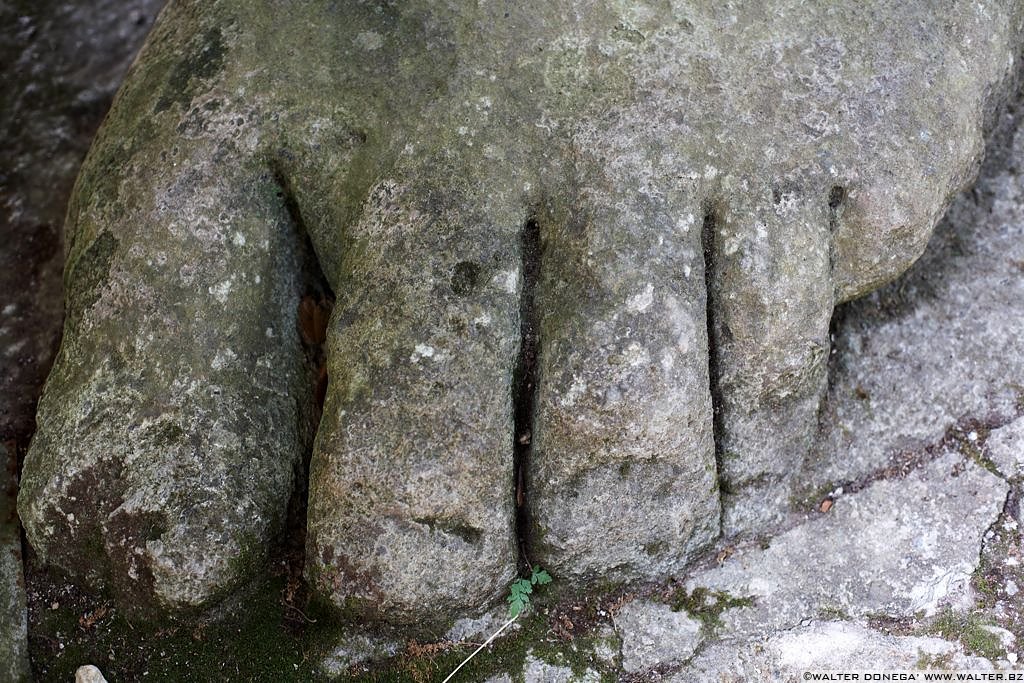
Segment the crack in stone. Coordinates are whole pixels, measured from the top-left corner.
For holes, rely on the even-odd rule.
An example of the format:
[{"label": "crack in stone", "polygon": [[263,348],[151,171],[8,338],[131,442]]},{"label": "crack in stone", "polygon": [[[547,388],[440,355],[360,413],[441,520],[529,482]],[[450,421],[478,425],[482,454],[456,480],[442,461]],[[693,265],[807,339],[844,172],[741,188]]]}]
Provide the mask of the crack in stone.
[{"label": "crack in stone", "polygon": [[540,277],[542,250],[539,222],[532,217],[524,224],[520,238],[522,280],[519,315],[520,325],[520,345],[513,377],[513,453],[514,491],[516,507],[516,532],[520,557],[529,566],[527,551],[529,544],[529,515],[527,502],[526,474],[532,452],[537,382],[537,366],[539,347],[539,333],[536,307],[536,288]]},{"label": "crack in stone", "polygon": [[318,430],[328,389],[326,343],[335,296],[324,273],[290,181],[282,169],[271,161],[270,169],[278,190],[277,195],[284,205],[297,245],[299,268],[296,323],[306,360],[308,394],[296,396],[305,407],[300,416],[299,433],[305,436],[301,455],[296,461],[293,490],[288,503],[283,553],[291,576],[302,577],[304,567],[309,485],[309,471],[315,437]]},{"label": "crack in stone", "polygon": [[[712,434],[719,492],[725,492],[726,484],[723,478],[723,456],[724,418],[720,380],[720,357],[716,329],[718,321],[716,317],[717,299],[715,283],[716,273],[716,232],[720,218],[715,207],[709,203],[705,210],[702,227],[701,242],[703,256],[706,299],[706,325],[708,360],[708,377],[712,408]],[[720,529],[724,520],[724,508],[720,508]]]}]

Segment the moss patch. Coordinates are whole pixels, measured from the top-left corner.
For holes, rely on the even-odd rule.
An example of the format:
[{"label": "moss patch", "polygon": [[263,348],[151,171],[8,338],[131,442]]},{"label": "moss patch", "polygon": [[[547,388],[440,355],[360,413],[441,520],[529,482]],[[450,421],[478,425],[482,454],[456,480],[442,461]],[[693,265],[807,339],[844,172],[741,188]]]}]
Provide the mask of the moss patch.
[{"label": "moss patch", "polygon": [[1001,644],[999,637],[984,627],[990,625],[981,613],[977,611],[962,613],[947,609],[937,616],[928,629],[930,633],[937,634],[948,640],[961,642],[965,650],[969,654],[985,657],[991,661],[996,661],[1004,655],[1004,649]]},{"label": "moss patch", "polygon": [[76,286],[67,290],[69,321],[75,321],[99,299],[102,287],[107,281],[114,255],[118,249],[119,241],[109,232],[105,231],[100,233],[73,263],[71,267],[76,271],[75,280]]},{"label": "moss patch", "polygon": [[721,616],[726,610],[744,607],[754,606],[754,598],[750,596],[740,597],[733,596],[723,591],[713,591],[703,587],[699,587],[690,592],[681,587],[670,596],[668,603],[675,612],[684,610],[694,618],[700,621],[706,636],[712,636],[724,626]]},{"label": "moss patch", "polygon": [[222,33],[218,26],[205,31],[192,42],[185,57],[173,67],[163,91],[154,108],[154,113],[164,112],[176,103],[187,108],[195,93],[198,83],[214,77],[223,69],[226,49]]},{"label": "moss patch", "polygon": [[278,576],[257,587],[246,599],[235,601],[215,618],[135,621],[101,598],[88,595],[52,576],[47,582],[37,581],[30,591],[30,651],[37,681],[73,680],[75,669],[86,662],[97,665],[110,680],[198,681],[213,680],[326,680],[318,668],[319,654],[324,651],[333,631],[326,616],[313,610],[300,623],[282,601],[287,581]]},{"label": "moss patch", "polygon": [[922,670],[947,670],[952,668],[952,653],[948,653],[943,655],[934,655],[920,651],[918,658],[915,664],[915,668]]},{"label": "moss patch", "polygon": [[827,605],[819,608],[819,617],[826,620],[837,621],[847,621],[852,618],[844,608],[836,606]]}]

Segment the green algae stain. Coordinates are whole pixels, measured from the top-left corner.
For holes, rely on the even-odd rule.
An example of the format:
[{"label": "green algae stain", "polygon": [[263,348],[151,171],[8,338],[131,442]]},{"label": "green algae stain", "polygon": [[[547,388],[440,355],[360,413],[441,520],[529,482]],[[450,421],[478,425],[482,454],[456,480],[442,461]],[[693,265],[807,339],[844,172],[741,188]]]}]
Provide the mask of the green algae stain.
[{"label": "green algae stain", "polygon": [[176,104],[185,107],[189,105],[201,82],[213,78],[223,69],[226,50],[222,32],[219,27],[210,28],[196,40],[192,42],[184,59],[175,64],[170,73],[163,91],[154,108],[154,113],[158,114],[169,109]]},{"label": "green algae stain", "polygon": [[109,231],[104,231],[95,239],[71,265],[68,272],[74,271],[75,275],[72,286],[67,288],[69,318],[78,318],[99,299],[102,286],[107,281],[114,255],[120,243]]}]

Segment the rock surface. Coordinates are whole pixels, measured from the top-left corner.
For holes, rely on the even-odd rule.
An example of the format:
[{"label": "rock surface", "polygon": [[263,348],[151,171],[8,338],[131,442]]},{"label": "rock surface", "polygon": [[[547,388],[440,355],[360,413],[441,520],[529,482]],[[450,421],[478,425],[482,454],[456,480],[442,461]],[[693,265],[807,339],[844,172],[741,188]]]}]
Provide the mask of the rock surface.
[{"label": "rock surface", "polygon": [[674,611],[667,605],[638,600],[628,604],[618,611],[614,618],[615,629],[621,639],[622,657],[622,668],[627,672],[636,672],[662,665],[671,666],[685,661],[691,657],[702,641],[701,623],[682,611]]},{"label": "rock surface", "polygon": [[839,498],[828,512],[770,539],[766,550],[756,546],[740,549],[721,566],[689,577],[687,590],[702,589],[752,599],[753,605],[725,611],[721,616],[728,632],[734,635],[763,635],[800,624],[804,620],[839,614],[854,618],[883,614],[892,617],[911,617],[919,613],[933,616],[941,605],[969,601],[969,581],[978,564],[983,535],[1001,513],[1008,491],[1007,483],[953,451],[940,456],[904,477],[877,481],[859,492]]},{"label": "rock surface", "polygon": [[490,677],[483,683],[513,683],[518,680],[527,683],[599,683],[603,680],[598,672],[587,668],[581,672],[575,672],[572,668],[546,662],[536,657],[531,653],[527,657],[522,670],[511,674],[501,674]]},{"label": "rock surface", "polygon": [[987,454],[1002,476],[1006,478],[1019,481],[1024,475],[1024,418],[1018,418],[1012,422],[991,432],[986,442],[987,448]]},{"label": "rock surface", "polygon": [[340,676],[352,667],[372,659],[379,659],[393,656],[400,651],[400,645],[396,642],[390,640],[369,636],[355,630],[341,634],[340,642],[321,662],[322,671],[330,677],[336,677]]},{"label": "rock surface", "polygon": [[554,665],[537,658],[531,654],[528,654],[522,676],[525,683],[600,683],[601,679],[600,674],[592,670],[587,670],[577,673],[570,667]]},{"label": "rock surface", "polygon": [[819,490],[855,481],[890,464],[891,456],[936,443],[952,430],[983,437],[991,427],[1004,424],[1020,415],[1024,388],[1024,270],[1024,189],[1019,172],[1024,159],[1024,136],[1018,128],[1020,103],[1018,99],[994,131],[981,175],[971,191],[958,197],[938,227],[923,258],[898,282],[845,307],[838,315],[829,393],[823,409],[823,436],[804,469],[809,487]]},{"label": "rock surface", "polygon": [[774,634],[762,641],[738,644],[724,643],[708,648],[681,670],[666,680],[676,683],[698,680],[712,680],[722,683],[739,683],[749,681],[773,681],[790,683],[805,680],[804,672],[818,670],[847,671],[868,669],[874,671],[900,671],[920,669],[963,669],[981,671],[993,669],[992,663],[977,657],[966,656],[958,644],[931,637],[900,637],[886,636],[860,624],[827,621]]},{"label": "rock surface", "polygon": [[[808,465],[818,490],[834,490],[837,484],[863,486],[883,471],[892,476],[922,463],[920,457],[938,458],[928,468],[911,473],[917,485],[895,480],[885,485],[894,494],[888,503],[876,488],[876,523],[898,518],[917,530],[917,543],[896,532],[891,548],[893,557],[905,556],[910,571],[923,568],[921,552],[936,538],[959,538],[962,571],[953,571],[963,579],[982,547],[982,565],[975,573],[991,595],[948,593],[954,607],[981,601],[972,613],[985,631],[995,630],[1007,657],[1001,662],[965,655],[963,645],[931,637],[885,635],[859,623],[818,621],[865,614],[864,606],[886,603],[907,615],[914,602],[864,592],[872,580],[899,588],[909,584],[898,561],[895,576],[869,571],[859,561],[833,574],[838,560],[860,548],[865,536],[817,536],[842,527],[840,517],[867,510],[859,498],[881,481],[856,494],[828,498],[833,508],[805,523],[812,539],[797,528],[767,540],[768,550],[747,551],[750,583],[736,582],[770,595],[757,606],[724,612],[722,619],[740,630],[722,629],[722,640],[703,649],[673,680],[799,680],[807,668],[963,668],[981,670],[1020,663],[1015,648],[1022,624],[1019,613],[1021,546],[1019,501],[1020,387],[1024,386],[1022,277],[1018,262],[1023,262],[1024,137],[1018,129],[1022,110],[1018,99],[1002,118],[991,141],[976,189],[957,198],[920,262],[898,282],[846,307],[836,331],[836,348],[822,437],[823,450]],[[956,480],[966,475],[985,485],[988,510],[952,505],[937,528],[920,518],[938,510],[920,495],[952,487],[966,494],[975,487]],[[987,458],[1013,486],[999,523],[991,525],[1005,486],[973,464],[954,478],[941,464],[957,460],[956,451],[973,459]],[[777,593],[781,582],[771,568],[792,570],[788,598]],[[735,554],[713,576],[741,578],[746,571],[742,565],[730,570]],[[970,636],[961,620],[949,635],[969,642]],[[912,618],[903,628],[927,630],[928,624]],[[947,537],[948,514],[962,530]],[[778,565],[769,559],[764,573],[754,567],[775,552]],[[1018,637],[1012,642],[997,623],[1006,624]],[[759,623],[781,625],[779,629],[759,630]],[[807,553],[824,548],[819,562]],[[770,607],[789,601],[795,609]],[[935,587],[956,587],[943,579]],[[748,640],[742,633],[765,632]],[[830,575],[836,588],[825,587]]]},{"label": "rock surface", "polygon": [[97,129],[134,56],[164,0],[89,0],[85,2],[42,0],[30,3],[3,3],[0,7],[0,80],[3,84],[4,105],[0,110],[0,142],[6,154],[0,176],[0,274],[0,440],[16,439],[24,447],[35,428],[35,408],[60,338],[62,315],[61,274],[63,263],[63,222],[75,177]]},{"label": "rock surface", "polygon": [[[815,470],[819,484],[869,479],[891,465],[893,452],[933,445],[959,420],[965,428],[957,435],[970,444],[969,434],[975,429],[980,450],[1008,478],[1017,466],[1019,420],[989,431],[987,427],[1004,423],[1019,411],[1013,384],[1019,381],[1019,322],[1024,316],[1017,290],[1021,216],[1020,142],[995,148],[975,194],[957,199],[948,219],[939,227],[929,253],[907,278],[852,308],[838,331],[841,370],[829,390],[840,421],[825,424],[835,452],[830,455],[830,471]],[[803,666],[852,668],[868,663],[907,669],[928,662],[957,667],[988,668],[993,662],[963,656],[962,647],[934,638],[886,636],[856,623],[814,623],[784,633],[772,632],[763,640],[725,642],[707,647],[675,678],[680,681],[717,675],[726,680],[760,679]],[[810,582],[811,599],[797,601],[796,610],[771,611],[786,624],[818,603],[830,617],[846,610],[822,598],[819,582],[797,558],[798,576]],[[528,665],[541,675],[570,676],[570,668],[531,657]],[[829,515],[846,515],[851,499],[862,512],[859,494],[838,496]],[[996,588],[1011,605],[1019,602],[1019,584],[1008,580]],[[970,464],[969,479],[988,491],[994,481]],[[982,534],[983,515],[969,515],[967,535]],[[1001,561],[1017,561],[1021,555],[1019,534]],[[996,526],[1016,529],[1017,504],[1006,506],[1011,515]],[[726,566],[740,559],[752,560],[758,553],[748,549],[726,560]],[[959,485],[916,471],[931,486]],[[933,465],[956,458],[951,449],[965,444],[952,443]],[[832,646],[828,660],[810,655],[823,650],[823,642]],[[727,621],[736,613],[757,611],[759,605],[724,613]],[[340,668],[358,651],[356,646],[339,659]],[[868,434],[864,441],[851,439],[851,428]],[[795,547],[794,537],[782,533],[782,546]],[[922,528],[922,548],[928,547],[930,530]],[[776,556],[768,566],[788,566]],[[643,291],[633,304],[641,307],[646,299]],[[471,633],[474,625],[463,622],[464,633]],[[839,587],[847,586],[849,578],[839,577]],[[1010,502],[1020,503],[1019,487]],[[1005,629],[995,631],[1006,643]],[[380,654],[372,643],[365,651]],[[512,681],[511,675],[493,680]],[[903,612],[899,602],[893,613]]]}]

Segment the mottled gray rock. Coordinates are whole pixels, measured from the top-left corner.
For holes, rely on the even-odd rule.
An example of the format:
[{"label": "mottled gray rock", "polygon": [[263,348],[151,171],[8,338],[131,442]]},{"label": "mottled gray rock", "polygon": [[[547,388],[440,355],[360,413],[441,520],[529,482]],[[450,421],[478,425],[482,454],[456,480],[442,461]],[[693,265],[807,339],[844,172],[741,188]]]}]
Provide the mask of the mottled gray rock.
[{"label": "mottled gray rock", "polygon": [[0,110],[0,145],[4,150],[4,163],[0,175],[0,292],[0,681],[29,680],[26,601],[19,525],[15,510],[17,454],[28,442],[35,425],[35,406],[58,344],[62,317],[61,270],[63,257],[61,227],[75,175],[111,99],[163,0],[95,0],[86,4],[43,0],[31,3],[0,3],[0,80],[3,84],[4,103]]},{"label": "mottled gray rock", "polygon": [[1020,418],[1006,425],[991,432],[986,442],[988,458],[995,464],[1002,476],[1012,479],[1018,479],[1024,476],[1024,418]]},{"label": "mottled gray rock", "polygon": [[[187,607],[206,603],[253,574],[281,525],[302,443],[309,438],[301,391],[305,362],[296,327],[299,245],[291,235],[286,212],[268,178],[241,168],[200,179],[204,159],[225,154],[225,146],[189,145],[183,136],[173,150],[142,143],[170,122],[133,124],[131,141],[118,135],[115,124],[143,100],[161,96],[143,82],[130,83],[122,92],[78,180],[68,221],[67,298],[66,333],[37,416],[40,427],[27,457],[20,498],[21,518],[34,547],[44,560],[60,565],[92,586],[108,586],[130,607],[162,606]],[[167,174],[142,172],[135,164],[160,164],[161,152],[183,155],[165,166]],[[207,33],[207,65],[216,62],[218,39]],[[151,38],[150,45],[168,40],[167,24]],[[214,199],[225,202],[216,212],[204,210]]]},{"label": "mottled gray rock", "polygon": [[340,676],[348,671],[353,666],[375,660],[382,660],[394,656],[401,650],[401,646],[398,642],[381,637],[367,634],[352,630],[346,630],[339,636],[339,642],[320,663],[322,671],[327,675],[333,677]]},{"label": "mottled gray rock", "polygon": [[613,624],[603,624],[595,629],[589,640],[591,654],[595,660],[604,666],[613,670],[618,670],[622,657],[622,640],[616,631]]},{"label": "mottled gray rock", "polygon": [[531,651],[527,656],[521,676],[524,683],[598,683],[602,680],[599,673],[591,669],[586,669],[579,673],[575,673],[571,667],[550,663],[538,658]]},{"label": "mottled gray rock", "polygon": [[702,642],[701,623],[691,617],[684,611],[674,611],[667,605],[638,600],[622,607],[614,616],[615,628],[622,641],[622,668],[628,672],[637,672],[661,665],[670,666],[678,664],[688,659]]},{"label": "mottled gray rock", "polygon": [[961,603],[970,595],[969,579],[977,564],[982,537],[1001,511],[1009,487],[1002,480],[953,452],[935,459],[903,478],[877,481],[858,493],[839,498],[830,511],[771,539],[768,548],[752,547],[740,550],[719,567],[698,573],[686,581],[687,589],[704,588],[754,600],[752,605],[726,610],[721,617],[728,633],[735,635],[765,634],[799,624],[804,620],[840,613],[855,618],[879,613],[895,617],[934,614],[942,604]]},{"label": "mottled gray rock", "polygon": [[749,681],[795,682],[804,680],[803,673],[809,670],[849,671],[866,669],[892,671],[922,669],[966,669],[974,671],[993,670],[993,664],[982,658],[965,655],[959,644],[932,637],[890,636],[879,633],[859,624],[847,622],[818,622],[807,626],[774,634],[762,641],[717,644],[706,649],[686,666],[667,680],[677,683],[698,680],[738,683]]},{"label": "mottled gray rock", "polygon": [[22,569],[22,553],[20,532],[15,511],[15,501],[16,491],[14,449],[0,442],[0,680],[16,682],[30,680],[27,628],[27,611],[25,587]]},{"label": "mottled gray rock", "polygon": [[527,655],[522,670],[513,672],[498,674],[490,677],[483,683],[513,683],[513,681],[521,681],[525,683],[599,683],[602,679],[600,674],[592,669],[586,669],[579,673],[575,673],[571,667],[551,663],[537,658],[531,650]]},{"label": "mottled gray rock", "polygon": [[164,12],[94,147],[69,210],[68,315],[63,346],[39,411],[40,430],[28,457],[20,507],[30,541],[43,558],[142,603],[175,608],[206,604],[255,572],[280,521],[316,415],[308,357],[296,329],[298,299],[315,275],[306,236],[338,301],[327,334],[329,387],[311,464],[307,573],[315,588],[347,616],[436,629],[498,596],[515,571],[514,460],[522,461],[529,554],[562,580],[655,578],[678,572],[717,536],[779,517],[812,437],[824,381],[832,306],[893,278],[918,257],[949,196],[972,177],[981,149],[981,133],[1016,63],[1022,4],[955,2],[941,9],[888,0],[840,5],[779,1],[761,6],[549,1],[514,4],[300,5],[282,14],[273,2],[175,2]]}]

